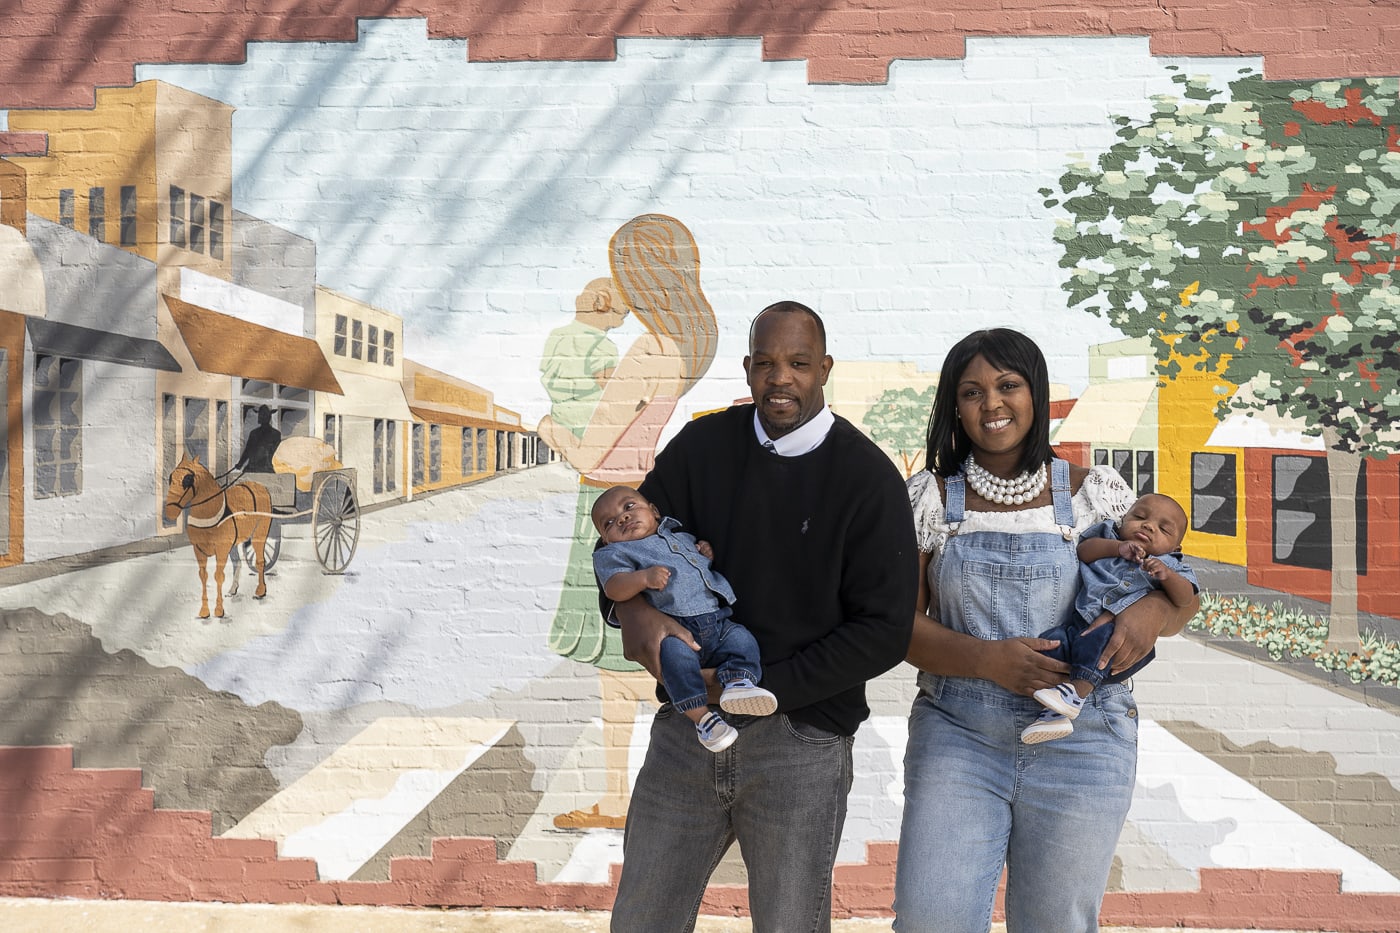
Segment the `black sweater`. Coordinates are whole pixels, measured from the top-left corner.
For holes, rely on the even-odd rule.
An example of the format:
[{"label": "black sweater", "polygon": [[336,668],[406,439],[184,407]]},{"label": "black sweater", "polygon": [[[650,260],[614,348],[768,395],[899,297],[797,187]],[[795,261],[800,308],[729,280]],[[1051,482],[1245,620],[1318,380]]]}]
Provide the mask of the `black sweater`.
[{"label": "black sweater", "polygon": [[676,517],[688,531],[715,548],[714,567],[729,579],[737,595],[734,619],[750,629],[760,645],[764,669],[762,683],[778,697],[780,711],[797,720],[849,736],[869,714],[864,684],[904,660],[909,642],[917,588],[917,552],[912,516],[904,483],[888,457],[848,421],[838,416],[826,439],[813,452],[786,458],[761,448],[753,430],[754,406],[745,404],[692,421],[661,451],[639,491],[667,515]]}]

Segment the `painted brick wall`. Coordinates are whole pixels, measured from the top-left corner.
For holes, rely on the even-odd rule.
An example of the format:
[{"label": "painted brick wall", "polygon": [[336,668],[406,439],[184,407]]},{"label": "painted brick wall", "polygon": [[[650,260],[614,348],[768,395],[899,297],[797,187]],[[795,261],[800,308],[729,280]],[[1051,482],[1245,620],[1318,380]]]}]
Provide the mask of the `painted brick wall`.
[{"label": "painted brick wall", "polygon": [[[1400,5],[1368,2],[1029,2],[737,4],[476,3],[206,4],[198,10],[119,0],[63,4],[18,0],[0,31],[0,386],[9,416],[0,579],[0,895],[607,909],[617,879],[621,811],[653,711],[646,682],[563,645],[559,620],[591,613],[592,592],[569,563],[587,543],[588,467],[539,445],[550,402],[540,382],[541,348],[610,266],[609,238],[631,216],[674,215],[698,245],[700,281],[719,330],[713,366],[676,407],[661,443],[687,419],[747,395],[740,368],[749,317],[768,301],[795,294],[822,310],[839,364],[827,401],[858,424],[881,391],[928,389],[948,345],[974,326],[1017,325],[1047,347],[1060,418],[1098,387],[1153,378],[1143,350],[1099,318],[1066,304],[1052,212],[1041,196],[1071,162],[1114,143],[1113,114],[1143,117],[1176,68],[1226,81],[1249,67],[1282,81],[1400,74]],[[1105,922],[1166,926],[1400,930],[1400,690],[1197,634],[1173,640],[1135,686],[1144,714],[1137,794],[1105,904]],[[264,399],[357,471],[363,524],[348,574],[323,574],[308,525],[290,521],[263,600],[245,568],[223,619],[195,619],[202,587],[184,531],[158,514],[178,454],[220,446],[229,461]],[[1104,414],[1090,427],[1113,436],[1117,417],[1138,417],[1149,441],[1067,445],[1086,464],[1103,448],[1155,453],[1158,486],[1192,496],[1190,457],[1206,447],[1240,451],[1239,533],[1197,540],[1215,588],[1326,613],[1331,576],[1274,562],[1269,485],[1275,457],[1321,456],[1309,439],[1279,429],[1249,448],[1209,443],[1217,382],[1184,378],[1151,394],[1151,416]],[[899,826],[900,759],[913,674],[901,668],[874,682],[833,900],[840,916],[888,914]],[[136,340],[85,358],[83,497],[36,496],[36,318],[73,325],[63,346],[93,355],[91,330]],[[1392,639],[1400,632],[1385,586],[1400,575],[1400,504],[1395,457],[1373,460],[1363,621]],[[718,869],[705,910],[743,913],[744,870],[733,852]],[[190,255],[189,227],[211,225],[213,201],[227,217],[226,253]],[[111,99],[138,82],[151,110],[103,125]],[[320,360],[340,391],[285,379],[300,353]],[[138,189],[137,244],[122,242],[119,185]],[[89,230],[91,188],[108,185],[105,242]],[[204,334],[174,320],[168,299],[196,304]],[[645,332],[635,315],[612,333],[620,355]],[[172,244],[172,188],[181,189],[183,247]],[[63,230],[60,190],[76,192],[79,219]],[[254,335],[239,346],[196,346],[208,333]],[[85,158],[111,180],[63,174]]]}]

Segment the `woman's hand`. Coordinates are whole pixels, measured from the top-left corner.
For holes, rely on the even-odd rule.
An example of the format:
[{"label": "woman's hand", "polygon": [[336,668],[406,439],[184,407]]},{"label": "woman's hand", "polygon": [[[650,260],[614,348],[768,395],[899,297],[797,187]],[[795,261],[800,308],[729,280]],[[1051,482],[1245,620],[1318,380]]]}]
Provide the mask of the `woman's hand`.
[{"label": "woman's hand", "polygon": [[1039,653],[1059,646],[1058,640],[1027,637],[1018,637],[984,642],[981,677],[991,680],[1013,693],[1029,696],[1036,690],[1054,686],[1067,680],[1071,665]]},{"label": "woman's hand", "polygon": [[[1152,650],[1157,639],[1163,634],[1173,634],[1181,629],[1176,620],[1182,613],[1168,601],[1163,593],[1153,592],[1131,604],[1114,617],[1106,613],[1084,631],[1091,631],[1110,621],[1114,622],[1114,632],[1100,657],[1098,667],[1106,673],[1126,670],[1143,658]],[[1182,617],[1187,620],[1194,613],[1193,609]]]}]

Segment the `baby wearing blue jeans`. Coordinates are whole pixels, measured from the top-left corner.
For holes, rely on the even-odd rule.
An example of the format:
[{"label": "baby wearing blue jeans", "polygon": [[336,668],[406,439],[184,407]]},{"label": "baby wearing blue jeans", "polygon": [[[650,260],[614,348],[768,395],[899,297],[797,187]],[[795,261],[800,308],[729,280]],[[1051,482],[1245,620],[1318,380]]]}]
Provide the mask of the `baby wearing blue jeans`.
[{"label": "baby wearing blue jeans", "polygon": [[711,568],[712,548],[683,531],[675,518],[663,517],[655,506],[629,486],[611,486],[593,505],[591,518],[605,545],[593,552],[594,570],[608,599],[619,602],[640,594],[655,608],[671,616],[690,632],[700,646],[699,653],[675,636],[664,638],[660,650],[663,683],[672,705],[695,723],[698,737],[705,747],[718,754],[734,742],[738,732],[708,706],[708,691],[701,668],[714,667],[723,689],[719,704],[726,713],[749,715],[770,715],[778,709],[776,695],[756,685],[762,676],[759,647],[750,631],[730,619],[735,596],[727,580]]},{"label": "baby wearing blue jeans", "polygon": [[1188,523],[1185,512],[1176,501],[1162,494],[1145,494],[1131,506],[1120,523],[1105,522],[1092,526],[1082,534],[1077,551],[1080,561],[1080,588],[1075,605],[1075,615],[1069,622],[1039,634],[1040,638],[1060,641],[1059,646],[1043,653],[1071,664],[1071,681],[1035,691],[1033,696],[1047,709],[1021,732],[1021,740],[1030,745],[1070,735],[1085,698],[1094,688],[1105,682],[1118,682],[1135,674],[1155,657],[1155,649],[1127,669],[1110,674],[1099,668],[1099,660],[1113,632],[1113,617],[1154,589],[1161,589],[1175,607],[1184,608],[1198,590],[1195,574],[1178,553]]}]

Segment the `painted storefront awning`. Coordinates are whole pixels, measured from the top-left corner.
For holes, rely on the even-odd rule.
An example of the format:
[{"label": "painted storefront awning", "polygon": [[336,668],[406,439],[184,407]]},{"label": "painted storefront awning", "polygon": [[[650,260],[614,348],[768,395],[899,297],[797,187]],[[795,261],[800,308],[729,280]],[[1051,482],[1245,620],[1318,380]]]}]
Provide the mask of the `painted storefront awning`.
[{"label": "painted storefront awning", "polygon": [[440,424],[462,427],[472,427],[494,429],[504,429],[513,425],[499,423],[490,420],[439,409],[427,408],[415,405],[410,407],[413,419],[422,422]]},{"label": "painted storefront awning", "polygon": [[1156,401],[1156,379],[1109,380],[1089,385],[1062,421],[1053,439],[1054,444],[1081,443],[1099,446],[1114,446],[1130,448],[1156,447],[1157,420]]},{"label": "painted storefront awning", "polygon": [[370,418],[379,418],[407,421],[413,420],[399,381],[351,373],[341,370],[334,374],[345,394],[341,395],[327,394],[318,398],[318,410],[325,414]]},{"label": "painted storefront awning", "polygon": [[187,302],[169,295],[162,296],[193,358],[202,371],[260,380],[342,395],[342,388],[316,340],[278,331]]},{"label": "painted storefront awning", "polygon": [[165,347],[155,340],[105,332],[52,320],[30,317],[25,322],[30,341],[36,353],[95,361],[115,363],[170,372],[181,372],[180,365]]}]

